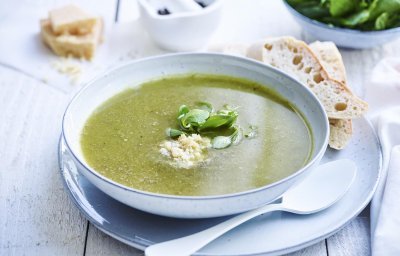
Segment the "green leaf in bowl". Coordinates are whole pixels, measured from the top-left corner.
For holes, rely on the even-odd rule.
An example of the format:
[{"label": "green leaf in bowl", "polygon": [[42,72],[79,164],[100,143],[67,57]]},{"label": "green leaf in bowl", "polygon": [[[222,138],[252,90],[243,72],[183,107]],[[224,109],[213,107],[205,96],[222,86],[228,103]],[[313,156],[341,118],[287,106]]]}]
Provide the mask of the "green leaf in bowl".
[{"label": "green leaf in bowl", "polygon": [[389,22],[389,18],[390,18],[389,14],[385,12],[386,13],[382,13],[375,21],[375,25],[374,25],[376,30],[382,30],[388,27]]},{"label": "green leaf in bowl", "polygon": [[171,128],[167,128],[166,131],[167,136],[171,138],[176,138],[183,134],[187,134],[186,133],[180,130],[175,129]]},{"label": "green leaf in bowl", "polygon": [[199,109],[193,109],[188,112],[181,118],[180,119],[182,128],[188,129],[198,127],[205,123],[208,118],[210,114],[208,111]]},{"label": "green leaf in bowl", "polygon": [[213,138],[211,143],[213,148],[216,149],[221,149],[229,147],[232,143],[231,137],[229,136],[218,136]]},{"label": "green leaf in bowl", "polygon": [[330,0],[329,10],[330,14],[334,17],[340,17],[348,14],[355,10],[356,10],[359,1],[350,0]]}]

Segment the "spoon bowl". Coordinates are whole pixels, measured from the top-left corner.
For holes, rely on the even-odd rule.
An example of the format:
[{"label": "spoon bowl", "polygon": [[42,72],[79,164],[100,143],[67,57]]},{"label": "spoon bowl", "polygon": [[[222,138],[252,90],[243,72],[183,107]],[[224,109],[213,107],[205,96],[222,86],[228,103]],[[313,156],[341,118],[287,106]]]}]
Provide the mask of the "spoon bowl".
[{"label": "spoon bowl", "polygon": [[288,212],[303,214],[311,214],[325,209],[338,201],[347,192],[355,178],[357,168],[354,162],[350,160],[344,159],[331,162],[321,165],[314,170],[312,174],[311,174],[296,186],[286,192],[282,197],[282,206],[286,206]]},{"label": "spoon bowl", "polygon": [[279,210],[299,214],[311,214],[325,209],[332,205],[342,198],[349,189],[355,178],[357,170],[355,163],[350,160],[344,159],[327,163],[319,166],[301,182],[283,194],[281,203],[266,205],[257,209],[238,215],[230,219],[215,226],[194,234],[188,236],[157,244],[147,247],[144,255],[151,256],[171,255],[180,256],[187,256],[192,254],[212,241],[230,230],[247,221],[253,218],[266,213]]}]

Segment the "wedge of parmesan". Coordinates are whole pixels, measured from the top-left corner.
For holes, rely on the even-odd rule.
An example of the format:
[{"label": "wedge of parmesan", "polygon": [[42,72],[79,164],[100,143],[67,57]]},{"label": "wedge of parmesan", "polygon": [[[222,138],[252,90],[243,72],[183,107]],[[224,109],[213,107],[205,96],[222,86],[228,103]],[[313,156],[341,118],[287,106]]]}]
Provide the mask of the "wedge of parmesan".
[{"label": "wedge of parmesan", "polygon": [[41,20],[41,35],[44,42],[47,46],[53,50],[56,54],[60,56],[67,57],[71,55],[78,58],[84,58],[89,60],[93,58],[97,47],[101,39],[102,26],[102,22],[100,18],[98,18],[93,29],[89,34],[83,35],[76,35],[66,34],[58,35],[54,33],[52,29],[50,20],[48,19]]},{"label": "wedge of parmesan", "polygon": [[80,35],[90,34],[95,27],[97,22],[98,22],[98,18],[87,13],[75,5],[70,4],[63,7],[52,10],[49,13],[49,18],[51,26],[53,33],[57,35],[63,34]]},{"label": "wedge of parmesan", "polygon": [[347,86],[341,82],[336,80],[331,77],[311,49],[303,41],[297,40],[291,37],[280,37],[278,38],[269,38],[254,44],[247,50],[247,56],[273,66],[284,71],[309,87],[319,99],[323,105],[329,118],[338,119],[350,119],[362,116],[368,110],[368,104],[353,94]]}]

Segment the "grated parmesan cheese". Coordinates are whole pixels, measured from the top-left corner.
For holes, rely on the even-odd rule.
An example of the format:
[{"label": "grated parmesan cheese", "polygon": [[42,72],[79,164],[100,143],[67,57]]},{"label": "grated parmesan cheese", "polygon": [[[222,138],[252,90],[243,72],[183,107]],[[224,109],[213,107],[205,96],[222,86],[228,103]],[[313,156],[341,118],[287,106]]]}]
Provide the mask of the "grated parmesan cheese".
[{"label": "grated parmesan cheese", "polygon": [[173,160],[175,165],[176,165],[180,168],[188,169],[201,162],[204,162],[206,159],[206,153],[207,149],[211,147],[211,143],[209,138],[203,137],[197,134],[194,134],[187,136],[183,134],[176,140],[167,140],[160,144],[160,148],[159,152],[163,155]]},{"label": "grated parmesan cheese", "polygon": [[61,74],[67,75],[70,79],[71,83],[76,84],[78,83],[82,74],[82,70],[81,65],[79,65],[76,61],[72,60],[71,56],[66,57],[68,58],[62,57],[58,59],[60,60],[52,62],[52,67]]}]

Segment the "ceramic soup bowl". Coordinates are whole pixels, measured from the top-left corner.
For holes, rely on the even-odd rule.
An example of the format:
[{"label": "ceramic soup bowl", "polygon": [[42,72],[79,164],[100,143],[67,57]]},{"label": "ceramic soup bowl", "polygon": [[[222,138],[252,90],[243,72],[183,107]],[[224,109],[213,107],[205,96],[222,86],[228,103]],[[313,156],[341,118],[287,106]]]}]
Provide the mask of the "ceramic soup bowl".
[{"label": "ceramic soup bowl", "polygon": [[[73,155],[73,159],[79,170],[88,180],[105,193],[119,201],[138,209],[155,214],[179,218],[204,218],[230,215],[254,209],[277,199],[288,189],[303,178],[318,164],[326,149],[329,135],[329,125],[327,117],[322,105],[310,90],[291,77],[276,69],[256,61],[238,57],[219,54],[203,53],[189,53],[185,54],[174,54],[148,58],[132,62],[111,70],[101,75],[90,82],[73,98],[65,112],[62,125],[63,131],[63,138]],[[133,88],[147,81],[166,76],[187,74],[190,73],[198,73],[230,76],[254,81],[275,91],[290,102],[303,116],[307,121],[313,136],[313,150],[309,161],[302,167],[289,176],[270,184],[258,188],[236,193],[208,196],[181,196],[152,193],[125,186],[114,181],[102,175],[89,165],[86,161],[81,148],[80,141],[82,130],[87,119],[97,107],[111,97],[128,88]],[[284,155],[282,161],[286,160]]]}]

